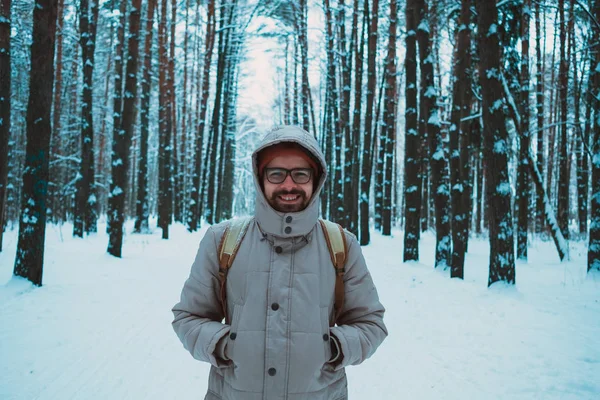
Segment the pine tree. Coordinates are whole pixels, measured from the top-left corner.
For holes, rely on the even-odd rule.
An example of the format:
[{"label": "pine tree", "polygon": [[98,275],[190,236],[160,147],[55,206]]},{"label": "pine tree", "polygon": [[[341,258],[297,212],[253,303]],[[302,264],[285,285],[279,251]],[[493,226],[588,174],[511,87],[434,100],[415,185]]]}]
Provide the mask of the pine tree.
[{"label": "pine tree", "polygon": [[112,216],[109,228],[109,242],[107,252],[116,257],[121,257],[125,214],[125,197],[127,189],[127,177],[129,162],[131,140],[133,133],[135,114],[135,105],[137,97],[137,73],[139,53],[139,40],[141,9],[141,0],[132,0],[129,17],[128,52],[126,67],[126,77],[121,125],[117,134],[113,137],[112,176],[109,199]]},{"label": "pine tree", "polygon": [[511,208],[511,194],[508,176],[508,162],[509,140],[505,119],[505,103],[502,93],[500,52],[498,32],[496,31],[498,22],[498,12],[495,0],[477,0],[478,24],[478,41],[480,57],[479,74],[481,85],[482,103],[484,148],[486,164],[486,197],[488,205],[492,211],[488,213],[490,249],[490,260],[488,286],[500,280],[515,285],[515,274],[513,224]]},{"label": "pine tree", "polygon": [[27,137],[25,167],[23,174],[23,186],[21,200],[21,211],[19,223],[19,235],[13,275],[24,277],[37,286],[42,286],[46,217],[46,205],[48,181],[49,153],[51,130],[51,115],[53,92],[55,41],[58,0],[38,0],[33,12],[33,26],[31,50],[31,63],[29,83],[29,98],[27,108]]},{"label": "pine tree", "polygon": [[414,0],[407,0],[406,9],[406,50],[405,69],[406,75],[405,88],[406,104],[405,119],[405,164],[404,191],[405,205],[404,209],[405,223],[404,246],[404,261],[417,261],[419,257],[419,236],[421,203],[420,140],[418,133],[417,94],[417,79],[416,70],[417,66],[416,31],[417,27],[415,16],[416,5]]},{"label": "pine tree", "polygon": [[0,251],[2,251],[3,235],[5,224],[7,190],[6,189],[8,182],[8,146],[11,127],[10,121],[11,117],[11,46],[10,42],[11,24],[11,0],[1,0],[0,3]]}]

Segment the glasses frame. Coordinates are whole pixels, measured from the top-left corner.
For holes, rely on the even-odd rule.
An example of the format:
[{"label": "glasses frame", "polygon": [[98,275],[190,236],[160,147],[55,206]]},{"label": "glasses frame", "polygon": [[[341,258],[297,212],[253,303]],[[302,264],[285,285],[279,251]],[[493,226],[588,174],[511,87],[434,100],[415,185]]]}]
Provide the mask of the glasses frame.
[{"label": "glasses frame", "polygon": [[[312,181],[313,176],[313,172],[312,168],[299,168],[289,169],[277,167],[270,168],[265,168],[264,172],[264,176],[267,181],[272,184],[282,184],[286,180],[289,175],[293,182],[297,184],[307,184]],[[269,179],[269,171],[273,170],[285,171],[285,175],[283,179],[279,182],[274,182]],[[297,182],[293,174],[296,171],[308,171],[309,177],[306,182]]]}]

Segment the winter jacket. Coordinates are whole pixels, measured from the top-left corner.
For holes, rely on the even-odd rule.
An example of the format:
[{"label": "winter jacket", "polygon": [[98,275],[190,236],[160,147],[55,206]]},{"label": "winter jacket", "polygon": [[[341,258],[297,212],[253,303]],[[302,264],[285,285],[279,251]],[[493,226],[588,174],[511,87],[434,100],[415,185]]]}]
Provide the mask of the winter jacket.
[{"label": "winter jacket", "polygon": [[[316,141],[310,134],[297,127],[283,126],[270,131],[253,154],[253,169],[257,176],[257,153],[266,147],[281,142],[297,142],[310,151],[322,165],[319,183],[307,208],[295,213],[278,213],[267,202],[258,182],[255,178],[257,197],[255,214],[227,277],[227,309],[230,325],[224,324],[219,297],[218,262],[217,250],[227,222],[210,227],[201,241],[190,275],[183,287],[180,302],[173,307],[174,318],[173,327],[186,349],[197,359],[212,364],[206,399],[219,400],[335,400],[348,398],[345,366],[359,364],[372,355],[388,334],[383,319],[384,311],[356,238],[345,231],[348,253],[344,278],[345,302],[336,326],[330,327],[334,313],[335,274],[324,234],[318,223],[319,193],[326,179],[326,164]],[[340,358],[332,364],[332,348],[330,342],[334,337],[341,350]]]}]

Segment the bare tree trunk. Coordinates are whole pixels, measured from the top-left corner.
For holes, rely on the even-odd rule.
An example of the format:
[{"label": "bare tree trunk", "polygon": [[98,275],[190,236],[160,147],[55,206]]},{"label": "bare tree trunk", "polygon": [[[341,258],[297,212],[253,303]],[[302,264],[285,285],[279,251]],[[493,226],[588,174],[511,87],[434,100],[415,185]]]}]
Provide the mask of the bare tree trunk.
[{"label": "bare tree trunk", "polygon": [[471,31],[469,27],[471,18],[471,0],[462,0],[456,49],[453,79],[453,103],[451,115],[450,138],[450,166],[452,205],[452,246],[451,277],[464,279],[464,265],[465,255],[468,238],[468,204],[469,198],[467,189],[470,182],[468,178],[469,156],[467,149],[469,145],[470,127],[470,121],[462,121],[470,115],[472,96],[471,88],[472,84],[470,79],[471,73]]},{"label": "bare tree trunk", "polygon": [[115,257],[121,257],[125,215],[124,210],[127,187],[127,175],[129,163],[130,149],[136,113],[135,106],[137,95],[137,75],[139,52],[139,42],[141,7],[141,0],[132,0],[129,17],[128,52],[126,71],[125,93],[123,105],[123,110],[120,130],[113,138],[112,171],[112,180],[110,190],[111,195],[109,199],[111,209],[113,216],[109,230],[109,243],[107,251]]},{"label": "bare tree trunk", "polygon": [[396,63],[396,54],[397,20],[398,16],[396,0],[390,0],[390,20],[386,78],[387,82],[385,92],[384,128],[385,146],[385,154],[383,188],[382,221],[382,235],[391,235],[392,221],[392,209],[394,202],[392,189],[394,185],[393,173],[395,168],[396,129],[397,68]]},{"label": "bare tree trunk", "polygon": [[515,284],[515,274],[513,224],[511,205],[511,194],[508,173],[508,164],[509,138],[505,123],[503,91],[499,74],[501,63],[498,33],[489,29],[498,23],[498,12],[495,0],[477,0],[478,24],[478,41],[480,53],[479,75],[481,82],[481,91],[483,102],[484,145],[487,164],[486,173],[486,191],[487,203],[493,212],[489,213],[490,258],[488,286],[496,282],[501,281],[511,284]]},{"label": "bare tree trunk", "polygon": [[159,172],[158,177],[159,181],[158,206],[158,225],[162,230],[162,239],[169,239],[169,226],[171,222],[172,209],[171,205],[172,201],[171,162],[171,147],[170,127],[167,123],[170,121],[169,104],[170,100],[168,82],[168,62],[167,10],[167,4],[168,0],[161,0],[158,41],[159,57],[159,145],[158,164]]},{"label": "bare tree trunk", "polygon": [[[360,196],[360,223],[359,240],[361,245],[366,245],[370,242],[369,221],[369,203],[372,169],[372,154],[370,150],[375,134],[375,130],[372,126],[377,117],[374,113],[374,100],[376,88],[376,57],[378,22],[379,0],[372,0],[371,4],[370,21],[370,25],[368,37],[368,52],[367,83],[365,123],[363,147],[361,179]],[[364,7],[368,7],[367,0]]]},{"label": "bare tree trunk", "polygon": [[77,191],[74,213],[73,236],[83,237],[84,231],[89,234],[97,231],[97,225],[95,185],[94,150],[93,97],[93,75],[95,59],[96,36],[98,15],[98,5],[97,0],[92,0],[90,8],[89,0],[80,0],[80,43],[82,50],[83,85],[82,92],[81,125],[81,158],[80,167],[76,181]]},{"label": "bare tree trunk", "polygon": [[529,89],[530,82],[529,67],[529,35],[530,13],[530,0],[525,0],[522,5],[521,14],[521,61],[520,84],[521,88],[520,95],[521,130],[522,134],[519,147],[519,152],[517,184],[517,189],[516,193],[518,205],[517,253],[517,258],[527,260],[528,235],[529,207],[531,186],[529,180],[529,169],[530,135]]},{"label": "bare tree trunk", "polygon": [[[126,16],[128,1],[121,1],[119,11],[119,22],[117,30],[117,37],[115,61],[113,108],[113,138],[121,135],[122,108],[123,98],[123,68],[124,48],[125,34]],[[116,217],[116,212],[111,205],[112,194],[109,190],[108,198],[109,206],[107,216],[107,233],[110,233],[113,219]],[[111,159],[114,152],[115,141],[113,141],[111,148]],[[111,177],[108,184],[112,186],[112,169],[111,171]]]},{"label": "bare tree trunk", "polygon": [[416,29],[415,11],[416,7],[415,0],[407,0],[406,7],[406,51],[405,68],[406,72],[405,93],[406,98],[405,127],[405,169],[404,188],[405,206],[404,210],[405,222],[404,247],[404,261],[419,261],[419,239],[421,203],[421,178],[420,139],[418,129],[417,100],[417,81],[416,70],[417,66]]},{"label": "bare tree trunk", "polygon": [[139,161],[138,168],[136,211],[136,218],[134,226],[134,232],[138,233],[147,232],[149,228],[148,181],[148,147],[149,127],[150,95],[152,71],[152,50],[154,11],[156,7],[156,0],[148,0],[145,33],[143,75],[142,80],[141,107],[140,114],[141,120]]},{"label": "bare tree trunk", "polygon": [[24,277],[37,286],[42,286],[46,217],[46,198],[48,182],[49,152],[51,132],[51,115],[53,92],[55,40],[58,0],[37,0],[33,13],[33,26],[31,50],[31,64],[29,84],[29,97],[27,109],[27,139],[25,165],[23,176],[23,189],[21,199],[21,213],[19,221],[19,235],[13,275]]},{"label": "bare tree trunk", "polygon": [[[593,101],[590,105],[593,109],[594,114],[596,121],[593,128],[592,137],[592,185],[591,208],[591,215],[588,250],[588,272],[593,269],[600,271],[600,69],[597,67],[591,69],[593,76],[592,81]],[[595,0],[593,9],[593,13],[596,21],[600,21],[600,0]],[[594,54],[594,65],[600,65],[600,49],[596,46],[591,50]],[[599,38],[598,29],[596,29],[594,37]]]},{"label": "bare tree trunk", "polygon": [[205,43],[204,64],[203,68],[200,111],[199,120],[196,135],[195,168],[194,166],[192,197],[190,207],[190,216],[188,228],[191,231],[195,231],[199,225],[199,221],[202,216],[201,212],[203,200],[203,195],[204,191],[201,191],[200,177],[203,173],[201,167],[203,159],[205,122],[206,117],[209,93],[210,75],[210,69],[214,45],[215,27],[215,0],[209,0],[208,4]]},{"label": "bare tree trunk", "polygon": [[341,205],[338,196],[342,195],[341,184],[341,166],[340,161],[341,139],[339,109],[340,104],[338,97],[339,91],[337,81],[338,72],[336,66],[339,61],[335,54],[340,50],[335,48],[335,35],[333,27],[334,25],[331,6],[329,0],[324,0],[327,50],[327,63],[326,94],[325,113],[326,113],[323,133],[331,145],[326,147],[328,147],[327,152],[330,156],[328,160],[328,167],[331,172],[331,178],[329,188],[329,218],[336,222],[342,214],[339,208]]},{"label": "bare tree trunk", "polygon": [[310,94],[309,90],[308,63],[308,49],[307,26],[307,0],[299,0],[296,12],[299,40],[299,45],[301,57],[301,70],[302,84],[301,97],[302,119],[302,123],[303,127],[306,131],[310,131],[309,120],[309,98]]},{"label": "bare tree trunk", "polygon": [[351,89],[351,67],[352,45],[347,43],[345,22],[346,18],[345,11],[346,5],[344,0],[339,0],[338,7],[338,29],[340,38],[339,42],[341,62],[341,75],[342,97],[340,115],[340,134],[344,139],[344,162],[343,166],[340,159],[340,176],[343,167],[344,175],[343,189],[339,194],[340,197],[339,206],[342,210],[339,215],[339,223],[343,223],[344,227],[349,227],[350,223],[350,211],[346,207],[345,195],[350,195],[351,190],[347,187],[351,184],[350,167],[351,160],[352,138],[350,128],[350,111]]},{"label": "bare tree trunk", "polygon": [[[544,143],[543,139],[544,115],[544,80],[543,59],[545,52],[542,54],[541,41],[540,12],[540,2],[536,0],[535,5],[536,46],[536,103],[537,125],[537,148],[536,161],[539,172],[543,175],[544,157]],[[543,199],[536,195],[536,233],[541,233],[543,226]]]},{"label": "bare tree trunk", "polygon": [[568,57],[565,53],[565,47],[567,46],[566,35],[567,30],[565,20],[564,0],[559,0],[558,4],[560,20],[560,56],[559,79],[559,92],[560,114],[559,136],[558,141],[559,148],[558,161],[559,168],[558,193],[558,222],[564,236],[567,240],[569,237],[569,228],[568,230],[570,204],[569,199],[569,158],[567,150],[568,148],[568,131],[567,126],[568,114],[568,78],[569,64]]},{"label": "bare tree trunk", "polygon": [[10,40],[11,28],[11,0],[2,0],[0,3],[0,252],[2,251],[3,235],[5,224],[6,207],[8,176],[8,146],[11,129],[11,48]]},{"label": "bare tree trunk", "polygon": [[434,199],[435,209],[436,233],[435,267],[445,268],[451,264],[451,240],[450,217],[450,194],[448,186],[448,173],[440,120],[437,104],[437,92],[434,80],[434,70],[431,38],[429,30],[429,13],[427,0],[417,0],[417,38],[419,45],[421,72],[421,94],[420,98],[422,115],[421,119],[426,125],[427,138],[431,141],[431,152],[430,163],[432,175],[431,180],[431,192]]},{"label": "bare tree trunk", "polygon": [[[365,43],[365,35],[367,28],[368,18],[368,11],[366,7],[363,13],[362,29],[360,35],[360,39],[353,41],[357,47],[354,51],[354,62],[355,66],[354,83],[354,104],[352,128],[352,146],[350,160],[352,164],[349,172],[352,180],[351,186],[347,187],[349,194],[345,195],[347,204],[346,209],[350,216],[350,223],[348,229],[357,236],[359,232],[359,210],[358,205],[360,182],[360,163],[359,152],[361,140],[362,91],[363,83],[363,59]],[[358,0],[355,0],[354,4],[353,27],[353,35],[358,35]]]}]

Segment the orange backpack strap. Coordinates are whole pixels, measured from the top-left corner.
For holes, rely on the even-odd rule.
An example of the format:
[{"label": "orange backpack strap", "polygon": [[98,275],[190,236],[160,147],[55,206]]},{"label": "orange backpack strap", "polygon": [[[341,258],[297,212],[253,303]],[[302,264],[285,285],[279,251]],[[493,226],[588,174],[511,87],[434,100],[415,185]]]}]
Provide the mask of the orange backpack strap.
[{"label": "orange backpack strap", "polygon": [[228,272],[233,262],[250,223],[253,217],[247,217],[245,218],[239,218],[230,221],[226,228],[218,248],[219,265],[220,298],[222,311],[227,324],[229,324],[229,320],[227,312],[226,289],[226,284]]},{"label": "orange backpack strap", "polygon": [[347,244],[343,228],[338,224],[323,219],[319,219],[322,228],[324,233],[336,275],[334,308],[335,312],[334,319],[330,322],[330,326],[334,326],[343,308],[345,292],[343,278],[345,271],[345,266],[347,255]]}]

